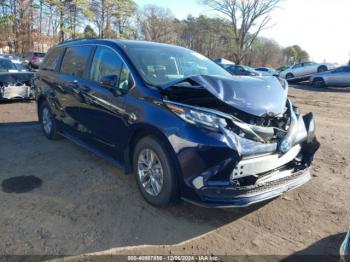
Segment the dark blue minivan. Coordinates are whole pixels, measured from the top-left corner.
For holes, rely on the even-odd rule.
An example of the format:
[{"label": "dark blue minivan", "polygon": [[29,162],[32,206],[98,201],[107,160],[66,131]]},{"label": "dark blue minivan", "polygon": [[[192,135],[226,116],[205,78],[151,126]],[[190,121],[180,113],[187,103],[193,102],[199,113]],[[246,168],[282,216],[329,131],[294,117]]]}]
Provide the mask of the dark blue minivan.
[{"label": "dark blue minivan", "polygon": [[222,68],[207,58],[193,51],[181,47],[149,42],[113,40],[83,39],[64,42],[50,49],[34,80],[39,119],[44,133],[49,139],[66,138],[121,167],[128,173],[134,173],[139,188],[144,198],[152,205],[163,206],[181,199],[200,205],[212,207],[240,207],[274,198],[307,182],[310,178],[310,166],[319,145],[315,135],[315,123],[312,113],[303,116],[288,98],[288,85],[286,81],[275,77],[232,76]]}]

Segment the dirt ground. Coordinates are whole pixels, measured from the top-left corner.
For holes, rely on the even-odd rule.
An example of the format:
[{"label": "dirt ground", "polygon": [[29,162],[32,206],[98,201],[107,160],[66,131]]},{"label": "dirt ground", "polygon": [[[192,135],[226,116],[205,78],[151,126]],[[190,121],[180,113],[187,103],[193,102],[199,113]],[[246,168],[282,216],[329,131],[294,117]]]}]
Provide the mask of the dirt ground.
[{"label": "dirt ground", "polygon": [[[117,168],[83,150],[66,140],[48,141],[43,135],[36,121],[35,103],[22,103],[0,104],[0,182],[2,186],[0,193],[0,254],[45,255],[65,256],[97,252],[101,254],[136,254],[259,255],[282,255],[291,258],[295,255],[305,254],[320,255],[336,255],[350,221],[350,89],[338,89],[319,90],[301,86],[290,89],[290,97],[303,113],[314,112],[317,122],[317,134],[322,146],[314,163],[313,179],[306,185],[279,198],[264,204],[242,209],[206,209],[185,204],[163,209],[159,209],[149,206],[142,198],[137,189],[133,176],[126,176]],[[18,176],[30,176],[33,180],[31,186],[29,182],[7,179]]]}]

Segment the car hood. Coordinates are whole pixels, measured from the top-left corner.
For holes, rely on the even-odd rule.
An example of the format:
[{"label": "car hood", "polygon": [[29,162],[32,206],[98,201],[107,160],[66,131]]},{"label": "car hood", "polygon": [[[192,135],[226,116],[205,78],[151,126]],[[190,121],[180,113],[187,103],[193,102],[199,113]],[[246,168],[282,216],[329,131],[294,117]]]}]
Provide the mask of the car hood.
[{"label": "car hood", "polygon": [[14,83],[21,82],[30,81],[34,76],[35,75],[31,72],[1,72],[0,75],[0,82],[10,83]]},{"label": "car hood", "polygon": [[197,76],[193,76],[183,79],[173,81],[162,86],[163,90],[183,83],[188,82],[194,85],[204,88],[216,97],[225,103],[237,109],[256,116],[274,116],[282,114],[285,112],[288,92],[288,86],[285,80],[282,80],[276,77],[237,77],[221,77],[201,75]]}]

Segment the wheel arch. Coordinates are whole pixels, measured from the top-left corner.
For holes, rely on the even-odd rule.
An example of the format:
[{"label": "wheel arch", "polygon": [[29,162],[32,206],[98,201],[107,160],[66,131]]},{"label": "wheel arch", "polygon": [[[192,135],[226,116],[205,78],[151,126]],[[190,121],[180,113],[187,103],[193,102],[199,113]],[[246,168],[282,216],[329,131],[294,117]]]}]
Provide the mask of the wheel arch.
[{"label": "wheel arch", "polygon": [[166,135],[160,130],[158,128],[148,124],[142,124],[135,127],[129,139],[124,152],[125,170],[127,174],[133,173],[133,164],[132,162],[134,150],[138,142],[143,138],[149,136],[155,137],[156,139],[160,141],[169,155],[176,169],[177,174],[180,174],[181,170],[176,154],[173,148]]},{"label": "wheel arch", "polygon": [[314,77],[312,81],[313,86],[314,84],[314,83],[320,80],[323,81],[323,85],[326,86],[327,86],[327,83],[324,77],[320,76],[316,76],[318,77]]},{"label": "wheel arch", "polygon": [[37,102],[37,110],[39,116],[39,111],[41,104],[45,101],[47,101],[47,97],[44,95],[42,94],[38,96],[36,100]]},{"label": "wheel arch", "polygon": [[328,70],[328,66],[326,65],[322,65],[324,64],[320,65],[319,65],[317,69],[318,72],[319,70],[320,72],[321,68],[323,68],[327,71]]}]

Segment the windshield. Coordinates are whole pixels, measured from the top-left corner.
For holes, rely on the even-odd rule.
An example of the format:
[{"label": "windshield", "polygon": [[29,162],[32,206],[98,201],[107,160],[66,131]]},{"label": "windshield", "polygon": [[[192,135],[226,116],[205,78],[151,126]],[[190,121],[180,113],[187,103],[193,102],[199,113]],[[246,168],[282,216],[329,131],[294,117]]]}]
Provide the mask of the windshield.
[{"label": "windshield", "polygon": [[17,69],[11,61],[4,59],[0,59],[0,72],[8,72],[10,70],[17,70]]},{"label": "windshield", "polygon": [[13,62],[13,63],[17,70],[21,71],[26,70],[28,69],[24,66],[24,65],[19,62]]},{"label": "windshield", "polygon": [[125,50],[127,54],[137,68],[144,80],[151,85],[158,86],[162,85],[174,80],[185,78],[196,75],[204,75],[215,76],[230,77],[230,74],[218,65],[209,59],[193,51],[183,48],[172,46],[128,46]]}]

